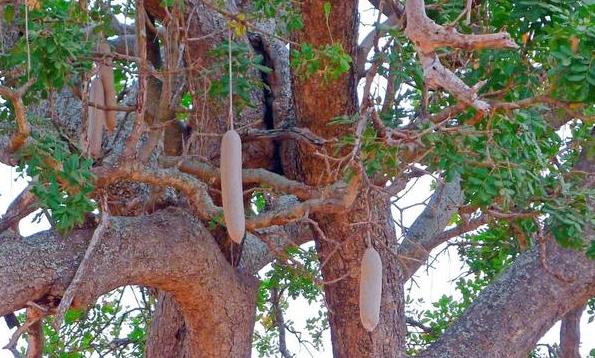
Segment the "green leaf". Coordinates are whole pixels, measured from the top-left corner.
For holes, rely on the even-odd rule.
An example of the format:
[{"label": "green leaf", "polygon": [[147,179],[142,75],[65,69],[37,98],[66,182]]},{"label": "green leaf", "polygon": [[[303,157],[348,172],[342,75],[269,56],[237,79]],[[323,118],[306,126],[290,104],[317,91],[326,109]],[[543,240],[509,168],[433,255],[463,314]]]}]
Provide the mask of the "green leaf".
[{"label": "green leaf", "polygon": [[329,17],[331,13],[331,6],[330,2],[326,1],[323,5],[323,11],[326,21],[329,21]]}]

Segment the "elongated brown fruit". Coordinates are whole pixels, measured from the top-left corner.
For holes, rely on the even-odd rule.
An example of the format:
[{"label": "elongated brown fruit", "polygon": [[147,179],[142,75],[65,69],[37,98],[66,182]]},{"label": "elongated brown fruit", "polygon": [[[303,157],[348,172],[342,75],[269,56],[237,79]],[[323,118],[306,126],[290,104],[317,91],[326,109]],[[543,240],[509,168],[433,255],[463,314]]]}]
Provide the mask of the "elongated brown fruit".
[{"label": "elongated brown fruit", "polygon": [[[89,105],[86,135],[81,136],[84,138],[82,142],[83,152],[95,159],[101,155],[103,133],[106,121],[105,112],[98,108]],[[95,77],[90,84],[89,97],[89,102],[103,106],[105,105],[104,98],[104,91],[101,79]]]},{"label": "elongated brown fruit", "polygon": [[[115,107],[117,103],[116,100],[116,95],[114,83],[113,63],[111,57],[106,57],[103,63],[99,64],[99,76],[102,82],[104,92],[105,104],[108,107]],[[112,110],[108,111],[105,111],[106,123],[106,130],[111,133],[115,129],[116,123],[116,112]],[[110,55],[110,49],[108,44],[104,42],[101,42],[100,47],[100,52],[104,54]]]},{"label": "elongated brown fruit", "polygon": [[220,168],[222,197],[225,223],[229,235],[233,241],[239,244],[243,239],[245,231],[245,223],[242,182],[242,149],[240,135],[234,130],[229,130],[224,134],[221,144],[221,157]]},{"label": "elongated brown fruit", "polygon": [[360,286],[359,301],[360,317],[362,324],[366,330],[370,332],[374,330],[379,321],[380,310],[382,291],[382,262],[379,254],[374,248],[370,247],[365,250],[361,263]]}]

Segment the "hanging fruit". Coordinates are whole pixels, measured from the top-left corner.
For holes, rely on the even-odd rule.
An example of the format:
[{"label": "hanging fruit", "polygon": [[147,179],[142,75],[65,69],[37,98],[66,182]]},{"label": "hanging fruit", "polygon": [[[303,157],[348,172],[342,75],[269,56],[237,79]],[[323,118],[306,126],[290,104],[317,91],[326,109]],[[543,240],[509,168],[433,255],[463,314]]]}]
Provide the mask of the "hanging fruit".
[{"label": "hanging fruit", "polygon": [[238,244],[242,241],[245,231],[245,223],[242,180],[242,148],[240,136],[235,130],[231,129],[224,134],[221,144],[221,158],[220,167],[222,198],[224,214],[224,218],[228,233],[232,240]]},{"label": "hanging fruit", "polygon": [[361,263],[360,284],[359,300],[360,318],[365,329],[370,332],[374,330],[379,321],[380,310],[382,291],[382,263],[379,253],[371,246],[365,250]]}]

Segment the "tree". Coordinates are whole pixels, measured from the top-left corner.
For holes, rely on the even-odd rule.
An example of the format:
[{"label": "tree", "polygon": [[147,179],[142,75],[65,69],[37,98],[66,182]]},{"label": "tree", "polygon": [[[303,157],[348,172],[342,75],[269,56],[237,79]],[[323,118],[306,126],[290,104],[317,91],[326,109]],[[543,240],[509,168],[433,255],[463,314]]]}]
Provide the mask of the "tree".
[{"label": "tree", "polygon": [[[28,331],[29,357],[41,356],[43,335],[49,348],[56,333],[40,323],[70,324],[102,295],[125,285],[140,285],[147,307],[156,299],[150,327],[145,315],[131,324],[135,333],[126,341],[94,342],[84,333],[79,353],[137,345],[132,355],[155,357],[249,357],[257,314],[272,320],[281,355],[291,356],[284,344],[283,310],[288,296],[324,297],[335,357],[398,357],[408,353],[431,357],[526,357],[543,334],[565,315],[563,352],[576,351],[575,317],[595,294],[595,243],[593,235],[593,129],[595,70],[592,62],[594,6],[581,1],[370,1],[379,14],[373,30],[358,43],[359,14],[357,1],[282,0],[220,1],[136,0],[134,4],[31,0],[23,4],[2,1],[1,107],[0,162],[18,167],[34,179],[0,220],[0,315],[27,308],[27,316],[18,333]],[[470,271],[470,279],[458,281],[465,301],[439,303],[444,310],[407,318],[404,283],[426,262],[432,249],[446,242],[457,246]],[[221,135],[233,124],[242,137],[244,196],[247,234],[240,245],[227,238],[221,205],[219,159]],[[370,333],[360,323],[358,301],[360,260],[367,245],[379,251],[383,266],[380,322]],[[422,175],[434,178],[433,192],[422,213],[409,228],[391,214],[396,196]],[[40,207],[53,227],[28,238],[20,236],[14,224]],[[119,305],[107,300],[90,316],[99,319]],[[271,261],[275,267],[260,284],[254,274]],[[314,241],[315,251],[302,250],[298,245]],[[566,137],[555,132],[567,127]]]}]

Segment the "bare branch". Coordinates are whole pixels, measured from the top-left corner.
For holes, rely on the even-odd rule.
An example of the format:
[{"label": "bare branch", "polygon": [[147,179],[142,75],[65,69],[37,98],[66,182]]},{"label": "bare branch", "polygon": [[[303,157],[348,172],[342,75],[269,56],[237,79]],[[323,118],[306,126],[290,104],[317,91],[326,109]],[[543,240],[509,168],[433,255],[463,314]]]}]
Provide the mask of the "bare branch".
[{"label": "bare branch", "polygon": [[31,185],[29,185],[14,199],[0,220],[0,233],[11,227],[17,227],[20,220],[29,215],[38,208],[37,200],[31,191]]},{"label": "bare branch", "polygon": [[[282,210],[266,212],[248,219],[246,223],[246,229],[252,231],[259,228],[277,225],[282,225],[304,217],[311,213],[336,213],[344,211],[350,207],[357,194],[357,190],[361,182],[359,175],[353,178],[349,184],[339,182],[325,187],[321,190],[310,190],[308,186],[279,176],[274,177],[262,169],[254,169],[249,178],[258,182],[269,182],[283,189],[294,189],[304,197],[313,197],[303,202],[297,202],[291,206]],[[127,179],[164,187],[170,186],[184,193],[190,202],[194,213],[201,220],[208,221],[222,213],[222,209],[214,204],[208,192],[208,188],[206,184],[192,176],[172,168],[165,169],[143,168],[136,164],[128,164],[122,163],[116,167],[105,166],[94,168],[93,172],[97,176],[96,185],[102,187],[123,179]],[[204,163],[196,163],[185,168],[205,178],[218,178],[218,170]],[[318,193],[318,196],[310,196],[314,193]]]},{"label": "bare branch", "polygon": [[35,79],[33,77],[16,91],[4,86],[0,86],[0,96],[4,97],[12,103],[17,127],[17,131],[13,136],[9,148],[10,152],[15,152],[23,145],[30,134],[30,128],[26,118],[26,110],[22,100],[22,98],[27,90],[35,83]]},{"label": "bare branch", "polygon": [[432,196],[430,201],[424,210],[411,226],[398,250],[398,254],[402,261],[403,273],[405,280],[412,276],[428,257],[431,250],[442,242],[441,239],[446,240],[447,235],[441,236],[444,229],[448,224],[452,216],[463,203],[463,197],[460,185],[460,179],[456,178],[439,187]]},{"label": "bare branch", "polygon": [[280,302],[282,298],[277,287],[273,287],[271,291],[271,295],[270,300],[274,313],[275,321],[279,335],[278,339],[279,343],[279,351],[283,358],[293,358],[287,348],[286,342],[285,325],[283,313]]},{"label": "bare branch", "polygon": [[184,193],[190,202],[194,213],[199,219],[207,221],[222,213],[221,209],[214,204],[208,193],[208,187],[204,183],[185,173],[181,173],[175,169],[167,169],[141,168],[140,165],[123,163],[116,167],[105,166],[94,168],[93,172],[97,176],[96,185],[99,187],[103,187],[123,179],[127,179],[142,182],[153,185],[164,187],[170,186]]},{"label": "bare branch", "polygon": [[475,230],[481,226],[487,224],[490,220],[489,216],[484,214],[474,219],[471,219],[468,223],[463,223],[451,229],[445,231],[441,233],[433,238],[433,248],[448,240],[474,230]]},{"label": "bare branch", "polygon": [[473,35],[460,34],[452,27],[446,27],[437,24],[428,17],[425,12],[425,0],[406,0],[407,26],[404,33],[415,43],[423,69],[426,82],[430,88],[444,88],[453,94],[457,99],[483,112],[491,109],[488,103],[477,98],[477,92],[480,86],[469,87],[451,71],[443,66],[435,52],[438,47],[451,47],[471,50],[487,48],[519,48],[507,32],[502,32],[493,34]]},{"label": "bare branch", "polygon": [[[356,72],[359,78],[365,77],[365,64],[366,64],[368,55],[374,46],[375,39],[379,34],[380,30],[374,29],[364,38],[358,47],[357,51],[356,66]],[[381,24],[377,25],[380,29],[395,26],[399,24],[400,18],[394,16],[390,16],[386,21]]]},{"label": "bare branch", "polygon": [[[243,184],[259,184],[271,188],[280,193],[287,193],[295,195],[302,200],[306,200],[321,197],[325,191],[324,188],[320,189],[289,179],[284,176],[271,172],[261,168],[256,169],[244,169],[242,172]],[[219,169],[204,162],[190,160],[186,160],[176,157],[164,157],[160,159],[160,164],[167,168],[176,167],[182,172],[191,174],[209,184],[219,184],[220,180],[220,174]]]},{"label": "bare branch", "polygon": [[430,327],[423,324],[422,322],[418,321],[411,317],[406,317],[406,324],[420,329],[425,333],[432,333],[433,331]]},{"label": "bare branch", "polygon": [[289,127],[290,128],[270,129],[252,129],[250,128],[239,133],[243,142],[249,142],[255,140],[259,140],[264,138],[269,139],[281,140],[284,139],[292,139],[299,140],[307,144],[317,147],[323,146],[328,140],[325,139],[316,135],[307,128]]},{"label": "bare branch", "polygon": [[109,223],[109,214],[104,212],[102,216],[100,224],[97,227],[94,232],[88,247],[71,283],[70,283],[63,296],[57,309],[57,313],[53,322],[53,326],[56,331],[59,331],[63,321],[64,315],[70,306],[79,286],[87,271],[91,256],[94,252],[96,247],[103,236],[106,227]]},{"label": "bare branch", "polygon": [[296,203],[284,210],[266,212],[255,217],[247,219],[246,224],[247,230],[254,230],[258,228],[285,224],[308,216],[308,214],[325,213],[327,214],[344,212],[350,208],[358,194],[358,190],[361,178],[355,176],[348,185],[341,182],[329,186],[329,190],[325,190],[322,197],[308,200],[304,202]]},{"label": "bare branch", "polygon": [[144,0],[136,0],[136,45],[138,59],[137,63],[138,69],[138,88],[135,120],[132,131],[126,142],[126,145],[123,154],[124,158],[132,158],[139,140],[143,132],[143,128],[145,119],[145,106],[147,98],[147,71],[148,67],[147,62],[147,42],[145,18],[146,14],[144,4]]},{"label": "bare branch", "polygon": [[511,38],[507,32],[502,32],[490,34],[471,35],[461,34],[453,27],[446,27],[437,24],[426,15],[424,0],[407,0],[405,7],[407,16],[407,27],[405,31],[406,35],[414,42],[418,50],[425,54],[432,54],[437,48],[444,47],[460,48],[468,50],[472,50],[488,48],[506,48],[515,49],[519,47]]}]

